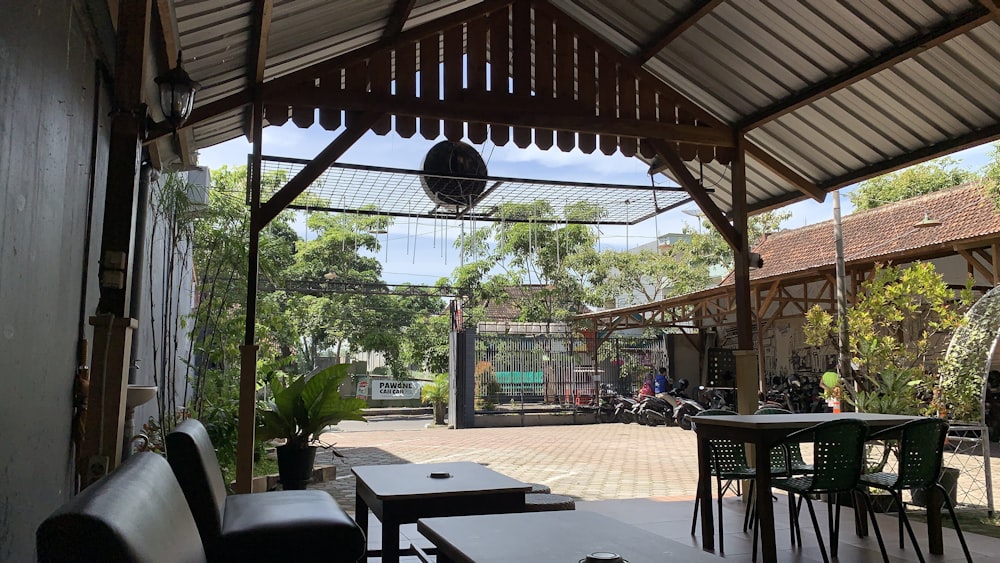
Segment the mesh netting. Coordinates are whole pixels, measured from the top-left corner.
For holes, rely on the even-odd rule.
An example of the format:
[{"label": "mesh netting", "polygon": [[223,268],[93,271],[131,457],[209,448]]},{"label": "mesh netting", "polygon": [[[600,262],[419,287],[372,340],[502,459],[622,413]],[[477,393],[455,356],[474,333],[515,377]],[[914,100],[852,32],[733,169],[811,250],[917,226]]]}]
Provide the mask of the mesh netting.
[{"label": "mesh netting", "polygon": [[[320,175],[289,207],[297,209],[338,212],[354,212],[404,217],[519,222],[542,222],[633,225],[691,201],[682,188],[487,177],[475,180],[485,180],[485,190],[462,205],[443,205],[429,197],[424,189],[425,178],[442,179],[437,181],[466,182],[470,179],[458,176],[427,175],[420,171],[341,163],[335,163]],[[262,161],[262,200],[266,201],[268,197],[302,170],[309,160],[270,156],[263,156]]]}]

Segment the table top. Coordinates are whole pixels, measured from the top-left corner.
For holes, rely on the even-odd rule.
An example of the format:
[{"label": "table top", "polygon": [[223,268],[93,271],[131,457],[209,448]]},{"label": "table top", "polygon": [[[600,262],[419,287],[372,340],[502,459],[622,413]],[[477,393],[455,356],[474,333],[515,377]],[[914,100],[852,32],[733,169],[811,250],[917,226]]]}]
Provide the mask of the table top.
[{"label": "table top", "polygon": [[541,561],[557,563],[576,563],[591,553],[606,552],[619,554],[630,563],[676,561],[693,562],[719,561],[715,556],[696,547],[685,545],[597,513],[582,510],[434,518],[418,519],[418,531],[438,547],[440,551],[458,563],[465,562],[488,563],[509,563],[513,561]]},{"label": "table top", "polygon": [[[383,499],[403,499],[408,498],[458,496],[484,493],[529,492],[532,486],[497,472],[475,462],[450,462],[444,463],[375,465],[353,467],[352,471],[359,481],[369,488],[376,497]],[[432,478],[431,473],[451,475],[445,478]]]},{"label": "table top", "polygon": [[699,415],[692,418],[697,425],[714,426],[759,430],[777,428],[786,428],[791,429],[804,428],[828,421],[847,418],[860,419],[873,426],[882,427],[889,427],[905,423],[921,417],[912,416],[871,413],[803,413],[759,415],[705,416]]}]

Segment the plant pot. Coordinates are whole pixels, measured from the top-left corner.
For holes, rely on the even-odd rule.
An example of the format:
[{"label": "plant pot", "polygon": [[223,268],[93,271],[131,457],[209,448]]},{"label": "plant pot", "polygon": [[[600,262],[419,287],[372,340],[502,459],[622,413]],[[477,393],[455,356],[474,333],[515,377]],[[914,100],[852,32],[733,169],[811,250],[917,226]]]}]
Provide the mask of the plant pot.
[{"label": "plant pot", "polygon": [[[945,467],[939,480],[939,482],[944,488],[948,492],[948,496],[953,506],[957,503],[957,483],[960,472],[957,468]],[[912,492],[912,504],[919,506],[926,507],[927,503],[928,493],[926,489],[914,489]]]},{"label": "plant pot", "polygon": [[441,425],[445,424],[446,412],[446,407],[445,403],[441,402],[434,402],[433,405],[433,417],[436,425]]},{"label": "plant pot", "polygon": [[307,483],[311,480],[316,452],[316,446],[298,447],[286,445],[276,447],[279,473],[279,480],[284,490],[305,490]]}]

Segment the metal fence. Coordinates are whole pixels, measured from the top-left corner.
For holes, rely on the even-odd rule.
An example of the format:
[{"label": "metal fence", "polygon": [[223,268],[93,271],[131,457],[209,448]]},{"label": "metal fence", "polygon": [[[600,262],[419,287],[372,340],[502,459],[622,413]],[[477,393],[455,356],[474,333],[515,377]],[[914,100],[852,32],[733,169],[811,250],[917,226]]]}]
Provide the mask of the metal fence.
[{"label": "metal fence", "polygon": [[630,337],[613,338],[603,343],[597,351],[597,365],[595,370],[594,339],[568,334],[539,334],[535,335],[478,333],[475,356],[476,408],[480,411],[519,409],[543,405],[573,408],[591,403],[599,384],[609,384],[620,393],[631,394],[641,386],[645,378],[660,367],[668,367],[665,341],[661,339]]}]

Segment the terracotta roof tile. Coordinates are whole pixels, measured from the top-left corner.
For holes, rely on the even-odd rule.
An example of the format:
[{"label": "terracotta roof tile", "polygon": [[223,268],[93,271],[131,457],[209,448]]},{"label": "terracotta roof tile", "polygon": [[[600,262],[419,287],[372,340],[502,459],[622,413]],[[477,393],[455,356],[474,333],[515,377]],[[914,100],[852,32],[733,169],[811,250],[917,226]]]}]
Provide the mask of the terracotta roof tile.
[{"label": "terracotta roof tile", "polygon": [[[847,215],[841,219],[846,263],[887,260],[908,252],[937,246],[948,247],[962,242],[1000,233],[1000,214],[994,211],[993,203],[978,184],[969,184]],[[763,268],[749,272],[752,280],[791,274],[835,263],[835,244],[832,220],[796,229],[770,234],[754,248],[764,261]],[[926,214],[942,223],[937,227],[914,227]],[[734,282],[731,272],[719,285],[728,285]]]}]

